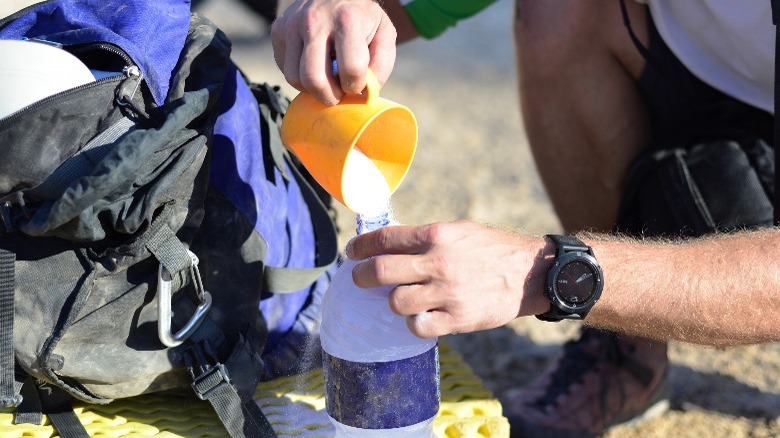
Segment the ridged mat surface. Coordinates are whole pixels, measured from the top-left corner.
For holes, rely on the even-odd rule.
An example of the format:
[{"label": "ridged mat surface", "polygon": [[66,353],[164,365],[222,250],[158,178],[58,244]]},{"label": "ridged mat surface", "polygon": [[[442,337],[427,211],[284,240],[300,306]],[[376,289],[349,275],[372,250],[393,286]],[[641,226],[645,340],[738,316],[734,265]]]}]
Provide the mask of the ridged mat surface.
[{"label": "ridged mat surface", "polygon": [[[197,399],[173,395],[147,395],[116,401],[108,405],[76,405],[75,410],[91,437],[164,437],[169,438],[222,437],[226,434],[210,405]],[[480,437],[509,437],[509,427],[507,419],[503,417],[501,404],[476,376],[460,355],[444,343],[440,341],[441,406],[434,423],[434,432],[439,438]],[[318,369],[299,375],[260,383],[254,397],[263,410],[279,436],[312,437],[332,437],[333,429],[326,414],[322,371]],[[40,426],[26,424],[14,425],[12,412],[3,409],[0,413],[0,438],[36,437],[47,438],[58,436],[47,420]]]}]

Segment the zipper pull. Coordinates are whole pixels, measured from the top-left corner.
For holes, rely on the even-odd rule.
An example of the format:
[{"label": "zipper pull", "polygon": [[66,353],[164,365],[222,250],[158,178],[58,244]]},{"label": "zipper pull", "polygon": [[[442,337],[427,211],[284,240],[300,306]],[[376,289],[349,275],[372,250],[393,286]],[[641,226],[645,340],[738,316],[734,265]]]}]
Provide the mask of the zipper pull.
[{"label": "zipper pull", "polygon": [[135,65],[131,65],[129,66],[125,66],[122,71],[122,72],[125,76],[126,77],[141,77],[140,69],[136,66]]}]

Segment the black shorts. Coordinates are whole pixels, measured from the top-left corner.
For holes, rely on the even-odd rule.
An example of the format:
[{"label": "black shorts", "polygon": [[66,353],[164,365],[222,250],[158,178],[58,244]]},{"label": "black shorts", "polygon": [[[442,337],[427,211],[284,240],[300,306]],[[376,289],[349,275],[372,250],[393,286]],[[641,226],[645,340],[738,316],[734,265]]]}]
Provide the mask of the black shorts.
[{"label": "black shorts", "polygon": [[649,54],[646,67],[639,81],[640,91],[644,98],[650,115],[653,138],[651,147],[663,149],[716,140],[747,136],[757,136],[764,139],[771,145],[773,136],[773,118],[772,114],[737,100],[717,90],[699,79],[688,70],[671,51],[660,36],[648,11]]}]

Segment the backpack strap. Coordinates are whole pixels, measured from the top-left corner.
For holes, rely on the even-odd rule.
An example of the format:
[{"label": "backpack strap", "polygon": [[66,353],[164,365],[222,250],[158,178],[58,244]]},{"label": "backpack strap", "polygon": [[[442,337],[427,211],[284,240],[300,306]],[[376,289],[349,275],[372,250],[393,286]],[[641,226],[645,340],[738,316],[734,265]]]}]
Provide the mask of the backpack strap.
[{"label": "backpack strap", "polygon": [[191,345],[183,355],[193,381],[192,387],[198,397],[209,402],[230,435],[235,438],[243,437],[254,438],[277,437],[275,432],[265,416],[252,397],[254,383],[248,391],[240,391],[236,386],[244,386],[257,380],[251,379],[243,384],[234,381],[234,379],[245,379],[249,376],[256,375],[256,370],[244,368],[252,362],[251,353],[242,348],[245,344],[242,337],[236,342],[236,346],[225,364],[221,363],[208,341],[204,339]]},{"label": "backpack strap", "polygon": [[305,200],[310,212],[316,239],[316,255],[315,268],[292,268],[265,266],[263,281],[263,290],[274,293],[289,293],[298,291],[309,286],[335,262],[338,255],[337,235],[334,222],[322,200],[310,183],[303,175],[282,144],[279,128],[282,119],[287,107],[287,103],[280,93],[279,89],[266,84],[254,84],[251,88],[258,102],[261,115],[270,125],[268,138],[270,151],[278,169],[286,177],[285,163],[288,164]]},{"label": "backpack strap", "polygon": [[69,187],[79,179],[92,173],[96,164],[100,162],[111,150],[111,145],[135,126],[135,122],[128,117],[123,117],[107,129],[98,134],[76,153],[69,158],[56,169],[40,184],[30,189],[25,191],[25,196],[32,196],[39,199],[59,199],[65,191]]},{"label": "backpack strap", "polygon": [[6,202],[0,206],[0,259],[0,407],[14,407],[20,405],[22,398],[15,385],[15,356],[13,340],[15,273],[16,248],[13,234],[14,228],[10,202]]},{"label": "backpack strap", "polygon": [[71,396],[59,387],[27,376],[20,391],[24,397],[23,402],[17,408],[14,420],[16,424],[42,424],[42,414],[46,415],[59,436],[63,438],[89,438],[89,434],[74,411],[71,402]]},{"label": "backpack strap", "polygon": [[316,248],[317,254],[315,268],[286,268],[266,266],[263,279],[263,290],[275,293],[289,293],[297,291],[309,286],[334,263],[338,254],[336,233],[332,218],[314,190],[304,178],[296,166],[291,165],[292,172],[301,189],[301,193],[310,209],[316,240]]},{"label": "backpack strap", "polygon": [[[186,342],[186,346],[182,353],[182,358],[191,378],[191,387],[198,398],[209,402],[223,425],[232,437],[276,437],[275,432],[253,398],[264,364],[259,354],[264,341],[250,326],[245,327],[238,335],[229,339],[219,326],[213,323],[211,319],[207,318]],[[184,324],[195,305],[192,301],[185,299],[178,302],[179,306],[172,316],[177,327]],[[218,353],[213,346],[217,344],[221,345]]]}]

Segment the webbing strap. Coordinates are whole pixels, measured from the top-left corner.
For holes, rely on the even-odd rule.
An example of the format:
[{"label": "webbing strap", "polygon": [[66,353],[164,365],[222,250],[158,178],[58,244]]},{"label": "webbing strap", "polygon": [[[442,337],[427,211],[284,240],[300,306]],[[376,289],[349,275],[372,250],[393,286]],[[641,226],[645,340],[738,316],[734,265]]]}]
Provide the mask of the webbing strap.
[{"label": "webbing strap", "polygon": [[78,417],[70,405],[66,406],[60,406],[56,409],[46,414],[49,419],[61,438],[90,438],[89,434],[81,423]]},{"label": "webbing strap", "polygon": [[268,438],[275,436],[272,427],[255,402],[251,399],[243,402],[235,390],[231,385],[227,384],[216,388],[207,400],[212,406],[231,437]]},{"label": "webbing strap", "polygon": [[338,253],[336,230],[332,220],[322,202],[312,188],[294,165],[290,165],[305,201],[309,208],[314,229],[317,246],[317,254],[315,268],[287,268],[266,266],[263,278],[263,289],[273,293],[288,293],[300,290],[310,285],[336,260]]},{"label": "webbing strap", "polygon": [[73,410],[71,403],[71,398],[68,393],[56,386],[41,382],[38,382],[37,388],[43,408],[43,413],[47,415],[53,426],[61,438],[89,438],[90,436],[82,424],[79,418]]},{"label": "webbing strap", "polygon": [[14,418],[15,424],[30,424],[41,425],[43,422],[43,410],[42,403],[34,377],[27,376],[21,389],[21,394],[23,398],[23,402],[17,407]]},{"label": "webbing strap", "polygon": [[265,266],[263,278],[263,290],[273,293],[290,293],[298,291],[310,285],[335,262],[338,255],[337,235],[334,223],[322,201],[290,158],[282,142],[279,128],[283,116],[287,108],[287,102],[277,88],[264,83],[262,84],[251,84],[252,91],[258,103],[262,117],[268,122],[268,145],[275,165],[286,180],[290,180],[285,163],[289,165],[310,212],[316,240],[316,253],[315,266],[311,268],[294,268]]},{"label": "webbing strap", "polygon": [[778,114],[780,114],[780,26],[780,0],[771,0],[772,12],[772,19],[776,29],[775,54],[774,94],[774,154],[775,160],[774,209],[774,226],[780,226],[780,180],[777,175],[778,168],[780,168],[780,156],[777,145],[780,143],[780,123],[778,120]]},{"label": "webbing strap", "polygon": [[68,187],[80,178],[93,172],[96,163],[100,162],[112,150],[111,145],[120,137],[128,132],[136,123],[130,119],[126,117],[121,119],[113,125],[93,138],[77,153],[65,161],[42,182],[37,186],[27,191],[25,195],[31,195],[40,199],[57,199],[61,197]]},{"label": "webbing strap", "polygon": [[173,276],[177,273],[189,268],[192,264],[192,260],[190,257],[186,247],[166,223],[162,219],[166,216],[162,214],[156,219],[158,229],[154,231],[146,243],[146,247],[155,257]]},{"label": "webbing strap", "polygon": [[21,397],[15,390],[14,384],[15,380],[14,369],[15,357],[13,341],[14,308],[15,270],[16,251],[14,236],[9,232],[12,228],[10,206],[6,204],[1,207],[2,223],[5,229],[0,229],[0,407],[12,407],[17,406],[22,402]]},{"label": "webbing strap", "polygon": [[89,438],[89,434],[72,408],[70,395],[55,385],[32,378],[28,376],[21,389],[25,401],[16,409],[15,424],[43,424],[42,415],[45,413],[60,438]]}]

